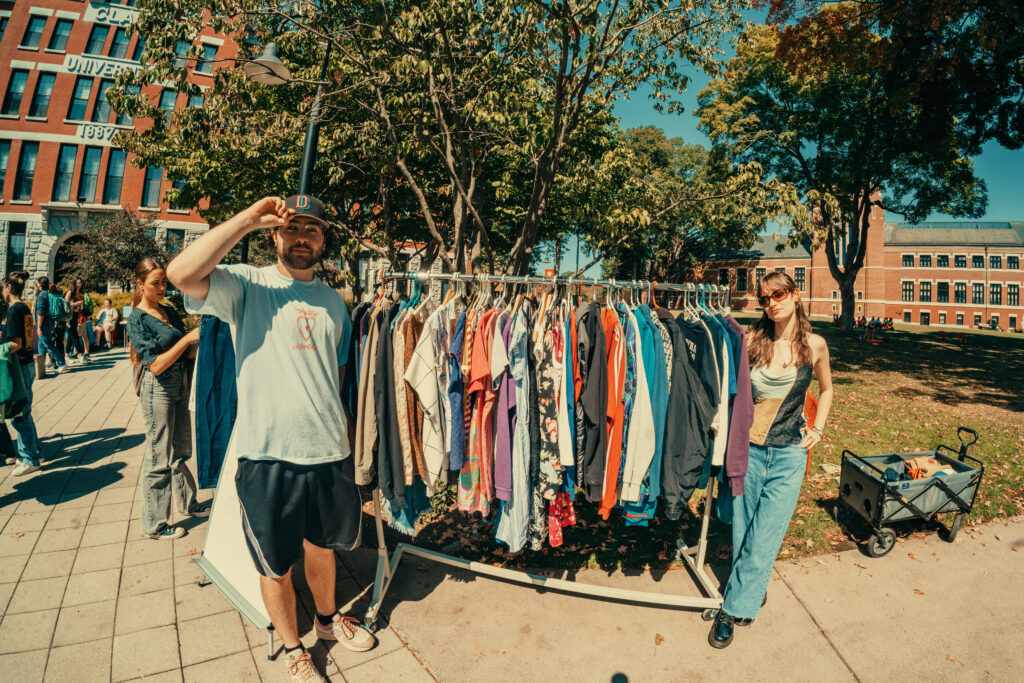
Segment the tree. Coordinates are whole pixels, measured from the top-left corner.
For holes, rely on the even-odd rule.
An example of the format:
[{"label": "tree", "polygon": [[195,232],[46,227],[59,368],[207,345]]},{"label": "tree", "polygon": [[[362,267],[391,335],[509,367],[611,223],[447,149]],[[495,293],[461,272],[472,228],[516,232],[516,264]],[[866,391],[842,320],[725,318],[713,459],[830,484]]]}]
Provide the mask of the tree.
[{"label": "tree", "polygon": [[[688,82],[683,67],[713,68],[721,37],[738,25],[741,0],[637,0],[626,3],[442,0],[384,3],[298,1],[276,6],[250,0],[172,0],[142,5],[134,28],[148,38],[141,71],[123,74],[109,96],[117,109],[155,120],[150,130],[120,133],[118,143],[136,154],[138,164],[162,164],[170,177],[186,181],[180,196],[194,203],[209,198],[203,215],[217,221],[266,192],[286,193],[294,186],[302,133],[326,43],[331,49],[316,192],[338,208],[338,226],[351,238],[371,238],[374,249],[395,260],[394,240],[412,238],[427,242],[427,262],[440,257],[451,270],[471,265],[521,274],[529,269],[535,244],[565,232],[564,225],[546,219],[550,208],[595,173],[612,138],[611,105],[647,83],[658,106],[678,110],[675,98]],[[191,44],[204,26],[264,42],[274,39],[295,78],[289,87],[271,88],[244,81],[238,68],[220,69],[202,107],[176,113],[171,123],[145,94],[132,95],[130,87],[171,82],[181,91],[197,91],[174,51],[180,40]],[[240,59],[250,58],[259,47],[242,42]]]},{"label": "tree", "polygon": [[[809,52],[827,53],[830,58],[811,60],[794,69],[779,55],[781,31],[775,26],[749,26],[737,37],[736,52],[720,78],[715,78],[699,96],[701,125],[724,155],[739,162],[759,160],[768,176],[796,185],[804,196],[810,220],[790,233],[794,243],[810,238],[826,252],[829,268],[841,294],[843,328],[852,331],[855,307],[854,282],[864,263],[872,207],[920,221],[934,211],[973,218],[982,214],[986,202],[985,183],[975,176],[971,157],[980,152],[980,139],[966,119],[947,111],[937,122],[935,112],[924,112],[916,103],[916,86],[907,82],[901,67],[888,63],[887,41],[856,20],[857,5],[841,3],[825,7],[799,28],[799,36],[791,39]],[[845,252],[836,253],[845,238]]]},{"label": "tree", "polygon": [[125,291],[131,290],[134,285],[134,275],[137,263],[146,257],[153,257],[164,263],[168,262],[169,254],[155,239],[157,223],[122,210],[89,218],[85,225],[84,239],[68,244],[66,248],[70,257],[65,280],[80,278],[94,287],[109,282],[115,282]]}]

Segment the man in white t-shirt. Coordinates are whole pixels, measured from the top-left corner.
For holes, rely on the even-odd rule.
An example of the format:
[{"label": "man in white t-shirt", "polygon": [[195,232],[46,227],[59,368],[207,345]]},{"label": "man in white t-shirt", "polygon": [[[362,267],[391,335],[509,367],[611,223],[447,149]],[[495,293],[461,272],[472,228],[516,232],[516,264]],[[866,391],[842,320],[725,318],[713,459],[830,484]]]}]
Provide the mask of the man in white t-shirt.
[{"label": "man in white t-shirt", "polygon": [[[316,605],[315,631],[321,639],[339,641],[350,650],[363,651],[373,648],[376,639],[353,618],[337,614],[335,598],[335,550],[349,551],[360,545],[361,501],[354,480],[346,416],[340,397],[351,327],[346,307],[339,294],[313,275],[326,247],[324,204],[310,195],[294,195],[286,199],[267,197],[198,238],[167,266],[167,276],[186,296],[186,306],[195,313],[213,315],[234,326],[238,406],[232,441],[239,460],[236,481],[247,545],[259,574],[263,599],[276,631],[284,640],[287,670],[293,681],[324,680],[299,641],[291,566],[304,555],[305,575]],[[277,253],[277,264],[263,268],[217,264],[246,234],[268,228],[268,240]]]}]

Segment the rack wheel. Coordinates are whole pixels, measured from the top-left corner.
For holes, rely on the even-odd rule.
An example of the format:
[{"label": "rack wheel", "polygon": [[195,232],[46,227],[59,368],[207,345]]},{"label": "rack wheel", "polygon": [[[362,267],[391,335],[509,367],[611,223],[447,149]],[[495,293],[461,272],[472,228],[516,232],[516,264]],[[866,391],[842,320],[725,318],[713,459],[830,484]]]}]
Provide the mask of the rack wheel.
[{"label": "rack wheel", "polygon": [[869,538],[866,547],[866,551],[871,557],[878,558],[885,556],[895,547],[896,539],[895,532],[889,528],[881,528]]},{"label": "rack wheel", "polygon": [[702,611],[702,619],[705,621],[713,621],[717,615],[718,609],[709,608]]},{"label": "rack wheel", "polygon": [[368,620],[364,620],[363,625],[370,633],[376,633],[379,627],[377,618]]},{"label": "rack wheel", "polygon": [[957,513],[946,533],[946,540],[951,543],[954,541],[961,527],[963,517],[963,513]]}]

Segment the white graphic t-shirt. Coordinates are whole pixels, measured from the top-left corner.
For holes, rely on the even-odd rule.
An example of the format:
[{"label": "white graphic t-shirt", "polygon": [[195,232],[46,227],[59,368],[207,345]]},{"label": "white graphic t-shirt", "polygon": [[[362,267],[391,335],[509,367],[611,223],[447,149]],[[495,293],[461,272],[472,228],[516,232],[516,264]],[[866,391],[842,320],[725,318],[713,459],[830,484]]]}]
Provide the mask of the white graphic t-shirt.
[{"label": "white graphic t-shirt", "polygon": [[237,457],[252,460],[281,460],[306,466],[345,459],[350,453],[340,395],[339,367],[344,364],[352,328],[346,306],[338,293],[316,278],[309,282],[288,279],[273,266],[261,268],[240,264],[217,267],[211,274],[209,293],[204,303],[186,295],[186,308],[192,313],[216,316],[232,326],[235,350],[238,403],[233,435]]}]

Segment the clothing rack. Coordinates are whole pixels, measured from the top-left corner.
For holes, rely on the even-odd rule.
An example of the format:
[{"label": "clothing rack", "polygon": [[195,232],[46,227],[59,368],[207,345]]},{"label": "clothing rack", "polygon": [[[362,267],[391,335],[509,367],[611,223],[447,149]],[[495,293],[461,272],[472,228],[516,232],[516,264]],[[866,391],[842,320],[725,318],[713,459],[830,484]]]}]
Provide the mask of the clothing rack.
[{"label": "clothing rack", "polygon": [[[713,494],[716,478],[712,477],[709,482],[702,512],[700,533],[695,546],[689,546],[681,536],[676,542],[678,556],[685,561],[706,597],[670,594],[616,588],[586,584],[567,579],[546,577],[519,570],[485,564],[419,547],[412,543],[400,542],[389,556],[384,535],[381,495],[378,488],[373,493],[374,516],[378,548],[378,557],[372,597],[364,618],[364,625],[373,632],[377,629],[380,609],[403,556],[413,556],[480,574],[510,581],[584,596],[665,606],[709,610],[719,609],[723,601],[716,581],[705,569],[707,542]],[[381,272],[380,287],[386,286],[388,280],[441,281],[541,285],[591,286],[628,289],[663,290],[697,294],[708,293],[728,296],[729,288],[723,285],[680,283],[658,283],[650,281],[580,278],[417,272]]]}]

